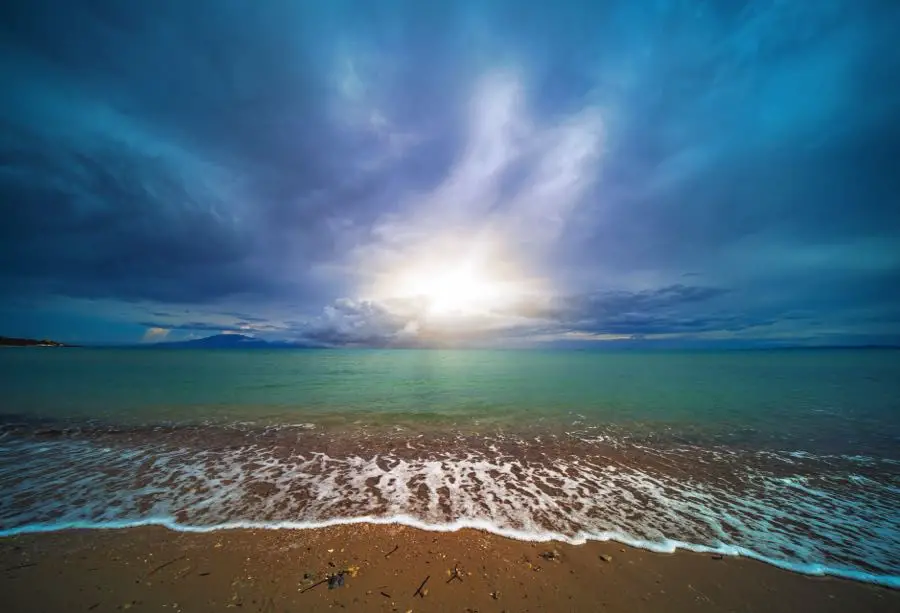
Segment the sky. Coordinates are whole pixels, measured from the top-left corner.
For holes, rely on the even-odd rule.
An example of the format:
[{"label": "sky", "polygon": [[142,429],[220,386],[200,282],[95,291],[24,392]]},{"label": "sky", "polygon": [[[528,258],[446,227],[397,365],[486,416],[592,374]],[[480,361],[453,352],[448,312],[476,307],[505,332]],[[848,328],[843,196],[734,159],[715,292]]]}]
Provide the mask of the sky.
[{"label": "sky", "polygon": [[225,332],[325,346],[519,346],[616,343],[833,344],[900,343],[900,9],[892,0],[631,0],[534,2],[473,0],[422,2],[181,0],[11,0],[0,12],[0,334],[76,342],[133,343],[189,339]]}]

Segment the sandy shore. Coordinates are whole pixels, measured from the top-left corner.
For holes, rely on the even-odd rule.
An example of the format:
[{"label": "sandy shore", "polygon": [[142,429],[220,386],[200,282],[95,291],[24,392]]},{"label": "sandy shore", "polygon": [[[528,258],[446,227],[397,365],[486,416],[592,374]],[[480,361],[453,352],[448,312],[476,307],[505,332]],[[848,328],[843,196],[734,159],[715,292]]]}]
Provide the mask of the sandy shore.
[{"label": "sandy shore", "polygon": [[[0,539],[0,583],[5,611],[162,611],[179,612],[235,610],[244,611],[455,611],[459,612],[580,611],[836,611],[900,611],[900,591],[844,580],[802,576],[750,560],[689,553],[657,554],[612,543],[589,543],[583,546],[520,542],[472,530],[450,533],[435,533],[397,526],[356,525],[304,531],[231,530],[204,534],[186,534],[153,527],[119,530],[70,531]],[[327,577],[344,570],[343,585],[329,590]]]}]

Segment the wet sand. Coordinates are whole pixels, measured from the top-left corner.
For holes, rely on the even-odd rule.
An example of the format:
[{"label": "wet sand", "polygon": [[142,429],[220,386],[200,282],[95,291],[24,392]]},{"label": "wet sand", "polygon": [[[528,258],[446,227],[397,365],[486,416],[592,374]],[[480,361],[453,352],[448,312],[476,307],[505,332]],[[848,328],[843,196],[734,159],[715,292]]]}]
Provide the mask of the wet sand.
[{"label": "wet sand", "polygon": [[[200,611],[400,611],[514,612],[525,611],[745,611],[900,611],[900,591],[846,580],[803,576],[751,560],[690,553],[659,554],[611,543],[566,544],[521,542],[473,530],[439,534],[400,526],[355,525],[313,530],[232,530],[201,534],[179,533],[156,527],[115,530],[78,530],[0,538],[0,584],[4,611],[169,611],[173,613]],[[327,578],[344,570],[343,585],[329,590]]]}]

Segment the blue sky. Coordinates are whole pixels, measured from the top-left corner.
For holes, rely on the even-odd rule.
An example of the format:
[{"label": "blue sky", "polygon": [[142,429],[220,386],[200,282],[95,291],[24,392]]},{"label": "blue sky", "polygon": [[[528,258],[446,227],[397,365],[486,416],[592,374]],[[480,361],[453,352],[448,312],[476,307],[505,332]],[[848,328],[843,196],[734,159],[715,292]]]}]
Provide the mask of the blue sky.
[{"label": "blue sky", "polygon": [[900,3],[887,0],[563,2],[374,2],[29,0],[6,2],[0,12],[0,246],[0,334],[101,342],[176,340],[228,331],[328,345],[518,345],[634,339],[665,342],[762,342],[812,344],[900,342],[900,50]]}]

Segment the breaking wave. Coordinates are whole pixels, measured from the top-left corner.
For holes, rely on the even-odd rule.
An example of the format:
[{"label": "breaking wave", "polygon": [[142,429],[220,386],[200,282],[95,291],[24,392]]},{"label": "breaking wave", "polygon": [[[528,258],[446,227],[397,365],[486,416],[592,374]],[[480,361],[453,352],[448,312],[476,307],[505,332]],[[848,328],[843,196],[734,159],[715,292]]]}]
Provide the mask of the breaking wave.
[{"label": "breaking wave", "polygon": [[5,433],[0,441],[0,536],[72,528],[116,528],[154,524],[182,531],[207,531],[232,528],[304,529],[359,522],[399,524],[442,532],[472,527],[519,540],[580,542],[609,539],[654,551],[688,550],[750,557],[801,573],[832,575],[900,588],[900,490],[895,461],[863,456],[817,456],[811,453],[741,450],[682,444],[651,444],[625,441],[600,433],[569,433],[539,437],[501,434],[433,436],[403,432],[390,436],[329,435],[307,426],[286,430],[217,436],[216,432],[148,429],[122,433]]}]

